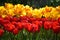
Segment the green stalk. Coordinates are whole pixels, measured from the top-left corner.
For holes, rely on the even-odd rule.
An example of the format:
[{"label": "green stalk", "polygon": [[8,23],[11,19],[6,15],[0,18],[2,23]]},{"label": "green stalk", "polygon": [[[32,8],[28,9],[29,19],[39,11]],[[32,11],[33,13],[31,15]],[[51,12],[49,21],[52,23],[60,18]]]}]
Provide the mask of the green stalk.
[{"label": "green stalk", "polygon": [[9,32],[5,31],[3,37],[2,35],[2,40],[9,40]]},{"label": "green stalk", "polygon": [[29,33],[30,35],[29,39],[30,38],[29,40],[32,40],[33,34],[34,33]]},{"label": "green stalk", "polygon": [[41,33],[37,33],[36,38],[36,40],[41,40],[39,38],[40,34]]}]

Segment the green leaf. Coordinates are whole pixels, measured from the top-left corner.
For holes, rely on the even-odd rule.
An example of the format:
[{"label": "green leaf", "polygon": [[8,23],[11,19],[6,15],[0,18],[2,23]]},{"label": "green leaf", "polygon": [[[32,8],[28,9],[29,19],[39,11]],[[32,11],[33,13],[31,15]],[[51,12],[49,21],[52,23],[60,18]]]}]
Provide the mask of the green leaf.
[{"label": "green leaf", "polygon": [[56,2],[59,2],[60,0],[56,0]]}]

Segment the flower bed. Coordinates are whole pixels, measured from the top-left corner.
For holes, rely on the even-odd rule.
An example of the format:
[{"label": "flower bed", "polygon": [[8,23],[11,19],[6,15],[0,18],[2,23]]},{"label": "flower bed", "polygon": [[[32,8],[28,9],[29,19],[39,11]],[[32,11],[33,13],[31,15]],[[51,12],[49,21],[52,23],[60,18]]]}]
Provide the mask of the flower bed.
[{"label": "flower bed", "polygon": [[15,5],[8,3],[6,3],[5,6],[0,6],[0,39],[3,40],[60,40],[60,33],[59,35],[60,31],[60,6],[54,7],[49,7],[47,6],[42,8],[36,9],[37,8],[34,9],[31,7],[27,5],[25,7],[23,4],[19,4]]}]

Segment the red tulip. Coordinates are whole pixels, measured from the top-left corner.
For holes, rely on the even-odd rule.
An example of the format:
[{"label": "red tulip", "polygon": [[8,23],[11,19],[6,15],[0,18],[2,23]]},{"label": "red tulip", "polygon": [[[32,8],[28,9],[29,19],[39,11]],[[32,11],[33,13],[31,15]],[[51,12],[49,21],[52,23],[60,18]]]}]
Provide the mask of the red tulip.
[{"label": "red tulip", "polygon": [[39,23],[40,28],[41,26],[42,28],[43,23],[41,20]]},{"label": "red tulip", "polygon": [[33,29],[32,32],[36,32],[40,30],[39,29],[38,25],[34,24],[32,24]]},{"label": "red tulip", "polygon": [[54,21],[53,23],[52,21],[52,27],[59,26],[59,25],[58,21]]},{"label": "red tulip", "polygon": [[27,25],[26,23],[25,29],[29,31],[30,32],[32,32],[33,27],[32,26],[29,22]]},{"label": "red tulip", "polygon": [[0,29],[0,36],[2,36],[4,32],[4,30],[2,29]]},{"label": "red tulip", "polygon": [[3,18],[0,18],[0,22],[3,21]]},{"label": "red tulip", "polygon": [[31,21],[35,21],[37,19],[35,18],[30,18]]},{"label": "red tulip", "polygon": [[18,21],[18,18],[17,17],[13,17],[12,16],[11,21]]},{"label": "red tulip", "polygon": [[58,22],[60,23],[60,18],[58,18]]},{"label": "red tulip", "polygon": [[29,17],[25,16],[20,16],[20,20],[29,20]]},{"label": "red tulip", "polygon": [[16,27],[14,25],[10,23],[9,25],[8,23],[5,29],[10,32],[12,32],[12,30]]},{"label": "red tulip", "polygon": [[6,30],[8,26],[8,24],[3,24],[4,27],[2,27]]},{"label": "red tulip", "polygon": [[29,18],[29,22],[32,23],[34,21],[36,21],[36,18]]},{"label": "red tulip", "polygon": [[52,25],[53,24],[49,21],[45,21],[44,24],[44,29],[47,29],[45,30],[51,29]]},{"label": "red tulip", "polygon": [[1,23],[6,24],[11,22],[8,20],[3,20],[3,22]]},{"label": "red tulip", "polygon": [[52,28],[54,32],[55,33],[59,33],[60,29],[60,27],[58,21],[54,21],[53,23],[52,21]]},{"label": "red tulip", "polygon": [[29,22],[26,20],[21,20],[21,22]]},{"label": "red tulip", "polygon": [[41,21],[46,22],[44,21],[48,21],[48,19],[46,18],[41,18]]},{"label": "red tulip", "polygon": [[35,21],[31,22],[39,26],[40,27],[42,27],[42,21]]},{"label": "red tulip", "polygon": [[60,26],[57,26],[53,27],[54,34],[55,33],[59,33],[60,31]]},{"label": "red tulip", "polygon": [[37,21],[41,21],[41,18],[37,18],[36,17]]},{"label": "red tulip", "polygon": [[0,24],[3,24],[4,19],[2,18],[0,18]]},{"label": "red tulip", "polygon": [[17,25],[17,22],[14,21],[10,22],[14,25]]},{"label": "red tulip", "polygon": [[22,23],[22,24],[25,30],[26,28],[27,30],[27,26],[31,23]]},{"label": "red tulip", "polygon": [[23,28],[22,23],[20,22],[17,23],[17,28],[20,30],[24,29]]},{"label": "red tulip", "polygon": [[14,35],[17,35],[19,31],[16,27],[12,32]]}]

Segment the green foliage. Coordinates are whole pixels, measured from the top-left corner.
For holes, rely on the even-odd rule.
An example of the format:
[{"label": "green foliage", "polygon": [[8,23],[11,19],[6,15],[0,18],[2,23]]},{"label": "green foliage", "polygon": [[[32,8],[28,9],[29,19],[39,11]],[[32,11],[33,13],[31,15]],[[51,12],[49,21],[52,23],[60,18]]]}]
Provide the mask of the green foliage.
[{"label": "green foliage", "polygon": [[35,7],[40,8],[38,7],[43,7],[47,5],[50,6],[56,6],[60,5],[60,0],[0,0],[0,5],[4,5],[4,3],[11,3],[16,4],[21,3],[19,4],[29,5],[35,8]]}]

